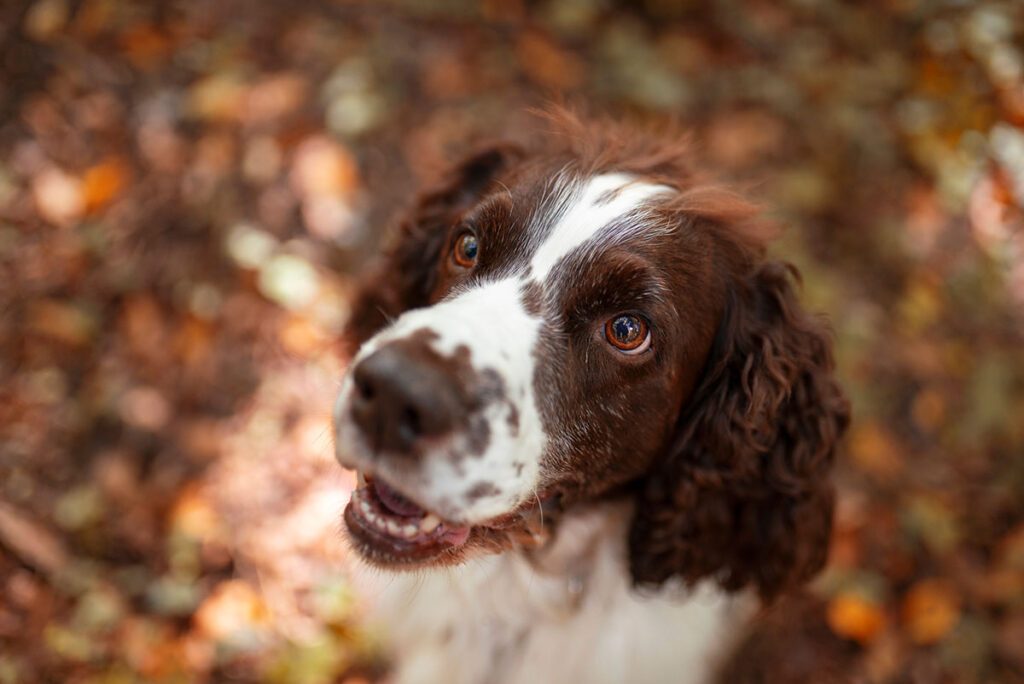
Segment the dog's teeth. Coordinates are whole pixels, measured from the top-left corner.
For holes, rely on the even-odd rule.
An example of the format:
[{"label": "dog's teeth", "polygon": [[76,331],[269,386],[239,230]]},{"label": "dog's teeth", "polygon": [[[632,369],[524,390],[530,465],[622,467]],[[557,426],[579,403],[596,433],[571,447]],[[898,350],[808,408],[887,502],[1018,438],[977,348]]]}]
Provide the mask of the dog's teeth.
[{"label": "dog's teeth", "polygon": [[420,522],[419,529],[426,533],[432,532],[437,528],[440,523],[440,519],[434,514],[427,514]]},{"label": "dog's teeth", "polygon": [[391,520],[388,520],[386,526],[389,533],[396,536],[400,534],[401,528],[397,523]]},{"label": "dog's teeth", "polygon": [[358,504],[362,513],[367,516],[371,514],[372,510],[369,504],[364,500],[360,498]]},{"label": "dog's teeth", "polygon": [[415,525],[411,524],[406,524],[402,529],[402,533],[405,538],[411,538],[415,536],[419,533],[419,527]]}]

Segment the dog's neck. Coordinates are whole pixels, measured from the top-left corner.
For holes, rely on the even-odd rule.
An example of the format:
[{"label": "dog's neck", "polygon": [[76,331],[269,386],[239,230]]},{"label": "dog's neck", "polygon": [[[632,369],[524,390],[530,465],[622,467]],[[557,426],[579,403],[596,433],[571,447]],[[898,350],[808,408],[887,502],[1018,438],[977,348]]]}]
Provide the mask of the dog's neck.
[{"label": "dog's neck", "polygon": [[522,682],[532,684],[542,681],[659,681],[666,672],[680,673],[676,682],[704,682],[729,640],[733,625],[750,611],[748,597],[729,597],[707,583],[687,592],[675,586],[652,595],[640,595],[632,589],[627,566],[625,545],[632,505],[621,500],[574,508],[562,514],[550,541],[541,548],[509,551],[472,560],[460,566],[399,575],[375,576],[379,618],[392,641],[396,682]]}]

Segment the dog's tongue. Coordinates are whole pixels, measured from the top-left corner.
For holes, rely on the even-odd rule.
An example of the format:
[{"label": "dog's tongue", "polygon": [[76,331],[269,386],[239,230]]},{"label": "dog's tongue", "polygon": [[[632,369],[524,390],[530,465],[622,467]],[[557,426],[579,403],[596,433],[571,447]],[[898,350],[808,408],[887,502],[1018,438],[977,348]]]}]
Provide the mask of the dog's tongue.
[{"label": "dog's tongue", "polygon": [[374,480],[373,485],[380,500],[389,511],[397,515],[405,517],[423,517],[426,513],[423,509],[390,487],[380,480]]},{"label": "dog's tongue", "polygon": [[451,528],[447,529],[444,539],[446,541],[454,546],[460,546],[466,542],[470,534],[470,527],[464,526],[465,527]]}]

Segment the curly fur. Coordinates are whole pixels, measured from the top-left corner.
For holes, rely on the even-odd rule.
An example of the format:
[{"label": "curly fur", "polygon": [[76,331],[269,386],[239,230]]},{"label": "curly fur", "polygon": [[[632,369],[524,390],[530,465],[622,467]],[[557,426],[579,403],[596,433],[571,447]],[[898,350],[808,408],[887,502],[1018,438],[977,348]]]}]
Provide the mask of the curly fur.
[{"label": "curly fur", "polygon": [[690,582],[714,576],[727,591],[754,585],[765,599],[814,575],[825,562],[830,534],[834,493],[828,477],[838,440],[850,420],[848,405],[832,375],[833,364],[829,337],[824,325],[799,307],[790,280],[797,275],[795,268],[779,262],[766,262],[753,267],[746,278],[736,283],[700,385],[683,414],[671,447],[653,468],[638,494],[635,518],[630,534],[630,566],[636,583],[657,585],[676,575]]}]

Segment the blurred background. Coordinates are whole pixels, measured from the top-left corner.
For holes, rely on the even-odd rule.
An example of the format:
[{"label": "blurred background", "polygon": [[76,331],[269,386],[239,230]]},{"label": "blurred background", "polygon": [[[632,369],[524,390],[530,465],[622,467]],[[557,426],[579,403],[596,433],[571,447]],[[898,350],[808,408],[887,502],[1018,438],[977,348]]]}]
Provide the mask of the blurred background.
[{"label": "blurred background", "polygon": [[813,672],[842,656],[846,673],[877,682],[1022,682],[1024,672],[1024,2],[954,0],[679,0],[208,1],[4,0],[0,13],[0,682],[352,682],[372,680],[381,673],[380,635],[362,620],[364,602],[350,587],[338,516],[354,482],[333,463],[328,410],[344,364],[337,345],[353,288],[397,210],[474,136],[497,136],[525,125],[527,108],[560,98],[642,122],[677,118],[692,127],[707,159],[727,177],[743,184],[789,229],[772,251],[803,269],[806,302],[833,320],[841,374],[856,416],[838,471],[841,496],[830,566],[812,587],[816,609],[778,605],[772,618],[792,633],[773,654]]}]

